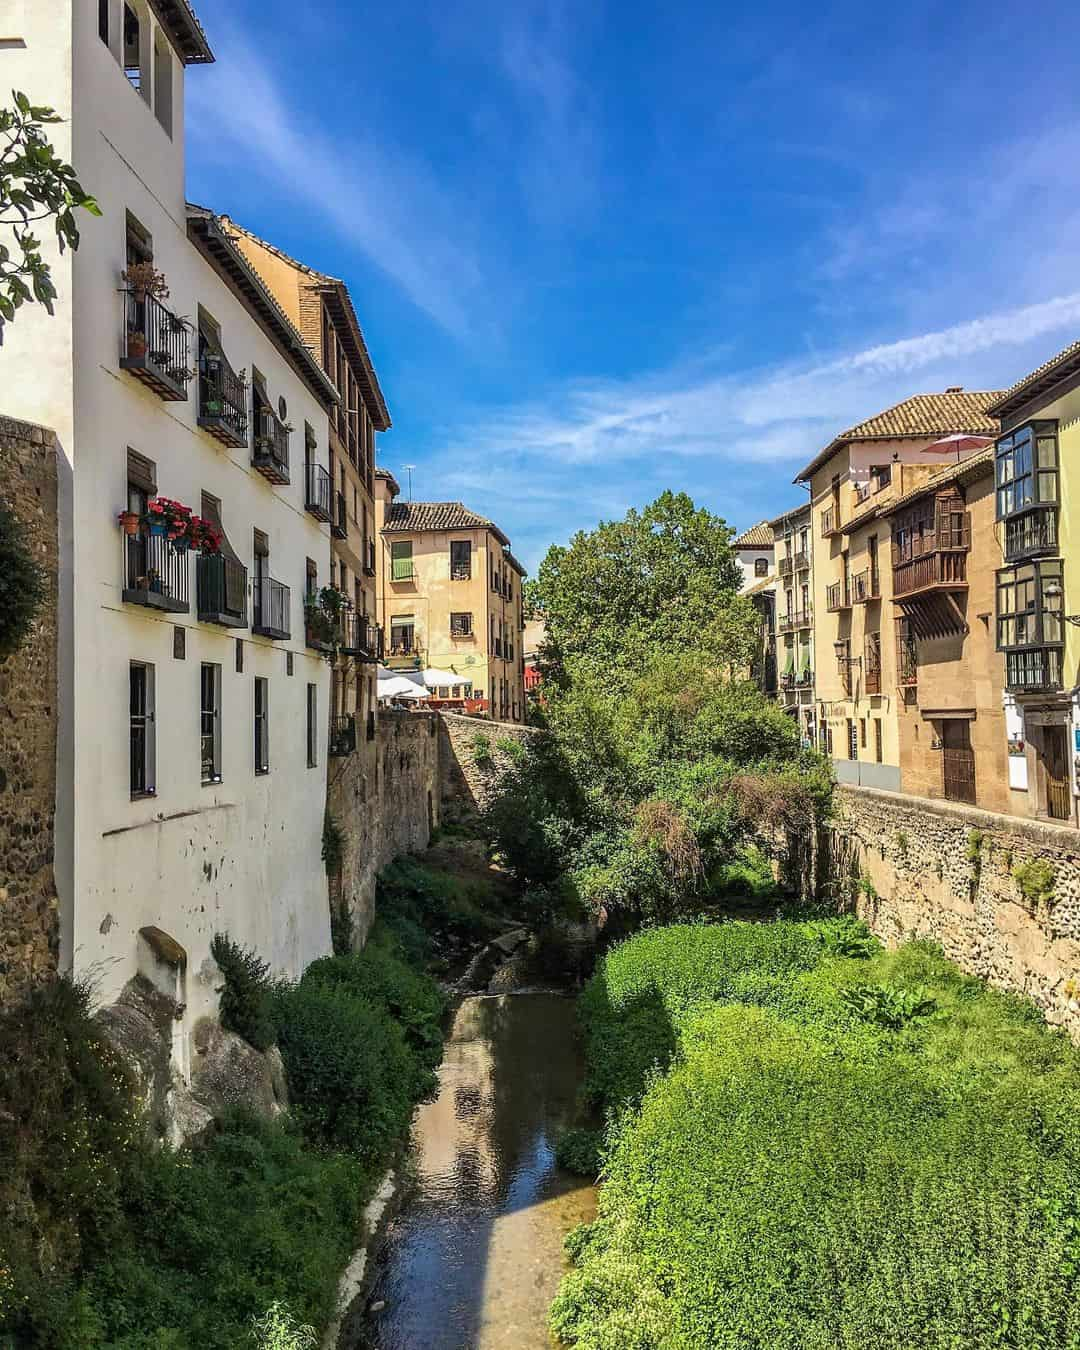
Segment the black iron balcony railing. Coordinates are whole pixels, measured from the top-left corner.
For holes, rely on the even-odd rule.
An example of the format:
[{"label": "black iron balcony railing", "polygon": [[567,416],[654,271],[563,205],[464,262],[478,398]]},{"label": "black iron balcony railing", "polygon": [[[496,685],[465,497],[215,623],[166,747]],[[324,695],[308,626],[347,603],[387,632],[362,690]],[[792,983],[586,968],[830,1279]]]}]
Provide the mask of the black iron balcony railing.
[{"label": "black iron balcony railing", "polygon": [[342,620],[342,653],[357,657],[363,661],[374,662],[380,659],[382,647],[382,632],[378,625],[369,617],[347,609]]},{"label": "black iron balcony railing", "polygon": [[122,598],[124,602],[177,613],[187,612],[189,608],[189,563],[187,549],[179,549],[163,534],[151,533],[146,526],[140,526],[139,534],[123,537],[125,554]]},{"label": "black iron balcony railing", "polygon": [[186,401],[187,387],[193,373],[189,367],[190,322],[167,309],[154,295],[129,289],[125,293],[125,340],[120,366],[151,388],[165,401]]},{"label": "black iron balcony railing", "polygon": [[344,540],[347,536],[347,527],[346,504],[344,494],[336,490],[333,494],[330,517],[331,523],[331,533],[333,537]]},{"label": "black iron balcony railing", "polygon": [[343,757],[353,753],[356,748],[356,734],[355,715],[348,715],[335,717],[331,720],[329,742],[329,756],[334,757]]},{"label": "black iron balcony railing", "polygon": [[851,607],[851,602],[849,586],[841,581],[828,585],[826,592],[826,609],[831,612]]},{"label": "black iron balcony railing", "polygon": [[375,576],[376,572],[376,547],[373,539],[368,539],[364,546],[364,571],[367,576]]},{"label": "black iron balcony railing", "polygon": [[286,485],[290,482],[289,463],[289,429],[267,405],[260,405],[255,412],[252,465],[275,485]]},{"label": "black iron balcony railing", "polygon": [[1046,505],[1005,520],[1004,556],[1007,562],[1046,552],[1055,552],[1058,545],[1057,512],[1056,505]]},{"label": "black iron balcony railing", "polygon": [[256,576],[253,586],[253,612],[252,633],[278,640],[288,640],[291,636],[290,615],[291,593],[288,586],[269,577]]},{"label": "black iron balcony railing", "polygon": [[222,554],[200,555],[197,561],[197,604],[199,620],[229,628],[247,627],[247,569],[236,560]]},{"label": "black iron balcony railing", "polygon": [[320,603],[318,591],[306,592],[304,598],[304,612],[305,644],[310,648],[325,653],[333,651],[333,623]]},{"label": "black iron balcony railing", "polygon": [[812,606],[808,605],[804,608],[783,612],[778,619],[778,631],[782,633],[811,627],[813,623],[813,611]]},{"label": "black iron balcony railing", "polygon": [[305,467],[305,509],[317,519],[326,522],[331,519],[332,484],[328,471],[317,464],[307,463]]},{"label": "black iron balcony railing", "polygon": [[247,384],[234,371],[222,353],[208,352],[202,358],[199,385],[199,425],[224,444],[231,447],[242,447],[247,441]]},{"label": "black iron balcony railing", "polygon": [[839,507],[834,505],[827,508],[821,513],[821,532],[823,537],[831,537],[840,534]]},{"label": "black iron balcony railing", "polygon": [[1038,647],[1022,650],[1005,652],[1005,682],[1007,690],[1016,692],[1052,690],[1060,688],[1062,684],[1063,651],[1056,647]]},{"label": "black iron balcony railing", "polygon": [[801,550],[795,552],[792,556],[792,560],[795,572],[808,569],[809,565],[809,556],[807,550]]},{"label": "black iron balcony railing", "polygon": [[915,639],[910,637],[902,637],[898,639],[897,652],[897,681],[899,686],[904,688],[917,686],[918,681],[918,660],[917,643]]},{"label": "black iron balcony railing", "polygon": [[880,598],[880,581],[877,569],[868,567],[855,575],[852,580],[852,590],[854,603],[859,604]]},{"label": "black iron balcony railing", "polygon": [[778,573],[781,577],[790,575],[793,569],[793,561],[791,556],[784,556],[779,559],[778,566]]}]

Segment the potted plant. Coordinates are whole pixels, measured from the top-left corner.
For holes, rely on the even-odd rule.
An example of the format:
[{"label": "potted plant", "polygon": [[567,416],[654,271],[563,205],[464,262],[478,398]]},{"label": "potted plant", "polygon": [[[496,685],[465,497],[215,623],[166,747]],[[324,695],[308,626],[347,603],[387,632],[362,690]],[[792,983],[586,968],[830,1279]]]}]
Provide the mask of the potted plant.
[{"label": "potted plant", "polygon": [[141,360],[145,358],[147,347],[146,337],[142,332],[136,329],[129,329],[127,335],[127,355],[129,359]]},{"label": "potted plant", "polygon": [[147,507],[146,519],[151,533],[160,536],[167,536],[174,541],[181,536],[186,536],[191,515],[191,509],[179,502],[165,497],[157,496],[150,500]]},{"label": "potted plant", "polygon": [[164,300],[170,293],[164,274],[157,270],[149,260],[129,264],[122,274],[122,279],[130,290],[137,302],[143,302],[148,295]]},{"label": "potted plant", "polygon": [[130,510],[120,511],[118,518],[118,522],[126,535],[130,537],[134,537],[138,534],[140,522],[140,517],[138,513]]}]

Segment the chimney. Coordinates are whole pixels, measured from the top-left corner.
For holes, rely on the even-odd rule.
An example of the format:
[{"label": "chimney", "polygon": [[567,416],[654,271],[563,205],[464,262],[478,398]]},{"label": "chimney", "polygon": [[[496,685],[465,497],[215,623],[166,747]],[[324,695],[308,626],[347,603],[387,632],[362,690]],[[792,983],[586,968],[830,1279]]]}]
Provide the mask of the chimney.
[{"label": "chimney", "polygon": [[963,391],[963,386],[951,386],[946,388],[945,392],[948,394],[956,394]]}]

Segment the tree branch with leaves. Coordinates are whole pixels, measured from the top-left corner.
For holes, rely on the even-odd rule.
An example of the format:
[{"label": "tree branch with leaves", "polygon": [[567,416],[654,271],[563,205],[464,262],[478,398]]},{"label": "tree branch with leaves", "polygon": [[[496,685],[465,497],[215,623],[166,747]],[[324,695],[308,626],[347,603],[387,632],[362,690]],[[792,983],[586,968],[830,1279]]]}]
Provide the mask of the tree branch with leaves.
[{"label": "tree branch with leaves", "polygon": [[42,128],[64,120],[50,107],[32,104],[24,93],[13,91],[13,106],[0,109],[0,343],[3,339],[4,325],[12,322],[22,304],[40,302],[51,316],[57,294],[49,263],[42,255],[42,244],[34,228],[51,220],[61,254],[68,247],[77,250],[80,238],[75,213],[80,208],[96,216],[102,215],[97,203],[82,187],[72,166],[60,159]]}]

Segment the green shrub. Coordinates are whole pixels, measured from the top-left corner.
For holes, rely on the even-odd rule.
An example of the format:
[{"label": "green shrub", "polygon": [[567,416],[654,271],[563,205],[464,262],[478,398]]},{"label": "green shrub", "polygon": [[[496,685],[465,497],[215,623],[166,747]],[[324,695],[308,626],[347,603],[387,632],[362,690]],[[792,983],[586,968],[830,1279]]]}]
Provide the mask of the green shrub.
[{"label": "green shrub", "polygon": [[1012,872],[1013,877],[1022,896],[1027,904],[1033,907],[1040,905],[1049,905],[1053,897],[1056,877],[1053,868],[1043,859],[1029,859],[1016,864]]},{"label": "green shrub", "polygon": [[495,749],[512,760],[522,760],[526,754],[525,746],[516,738],[505,736],[496,740],[494,744]]},{"label": "green shrub", "polygon": [[574,1128],[564,1131],[556,1143],[556,1159],[559,1165],[570,1172],[587,1177],[594,1178],[599,1175],[601,1164],[601,1150],[603,1139],[600,1131],[584,1128]]},{"label": "green shrub", "polygon": [[341,869],[344,855],[345,837],[343,830],[328,808],[324,813],[321,849],[321,855],[327,874],[331,876],[337,875]]},{"label": "green shrub", "polygon": [[479,879],[460,877],[406,856],[396,860],[378,875],[376,906],[382,924],[397,940],[406,960],[414,965],[424,965],[432,955],[432,939],[452,939],[462,944],[477,942],[503,927],[494,886]]},{"label": "green shrub", "polygon": [[19,648],[29,632],[38,611],[46,596],[47,582],[43,570],[32,558],[25,542],[25,530],[8,504],[0,499],[0,660],[9,656]]},{"label": "green shrub", "polygon": [[474,763],[481,768],[489,767],[493,762],[492,748],[490,738],[484,734],[478,733],[473,738],[471,746]]},{"label": "green shrub", "polygon": [[897,852],[902,862],[907,860],[909,849],[909,838],[906,832],[902,830],[895,831],[894,841]]},{"label": "green shrub", "polygon": [[226,934],[215,934],[211,943],[211,953],[222,972],[225,982],[220,991],[220,1019],[223,1027],[240,1035],[258,1050],[264,1051],[274,1044],[273,986],[269,966],[252,951],[235,944]]},{"label": "green shrub", "polygon": [[937,1004],[925,987],[905,988],[892,984],[874,986],[866,985],[840,990],[840,1001],[854,1017],[895,1032],[911,1024],[923,1024],[934,1014]]},{"label": "green shrub", "polygon": [[316,1331],[310,1324],[300,1324],[286,1304],[276,1300],[263,1316],[252,1318],[251,1339],[260,1350],[315,1350],[319,1343]]},{"label": "green shrub", "polygon": [[858,958],[868,958],[880,949],[880,945],[864,922],[851,916],[842,916],[823,922],[808,925],[813,936],[820,944],[824,952],[830,955]]}]

